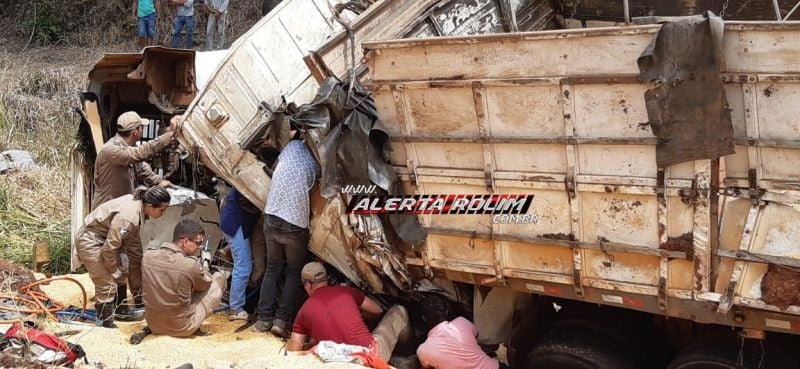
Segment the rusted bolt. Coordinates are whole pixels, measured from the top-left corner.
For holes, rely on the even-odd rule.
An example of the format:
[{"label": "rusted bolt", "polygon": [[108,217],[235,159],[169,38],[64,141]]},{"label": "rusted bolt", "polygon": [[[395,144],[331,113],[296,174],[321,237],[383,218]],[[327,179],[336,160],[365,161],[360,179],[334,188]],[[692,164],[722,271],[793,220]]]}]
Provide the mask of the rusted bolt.
[{"label": "rusted bolt", "polygon": [[212,124],[217,125],[221,123],[226,117],[226,114],[217,106],[212,106],[208,111],[206,115],[208,119]]},{"label": "rusted bolt", "polygon": [[740,310],[735,310],[734,313],[734,321],[737,323],[742,323],[745,321],[745,317],[744,313]]}]

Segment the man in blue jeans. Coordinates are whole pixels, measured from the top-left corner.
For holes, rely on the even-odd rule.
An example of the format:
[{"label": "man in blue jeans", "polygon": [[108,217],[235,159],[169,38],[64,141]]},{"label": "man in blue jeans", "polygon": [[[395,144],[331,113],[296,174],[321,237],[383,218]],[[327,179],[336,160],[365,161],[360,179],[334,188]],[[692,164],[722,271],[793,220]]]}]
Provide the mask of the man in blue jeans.
[{"label": "man in blue jeans", "polygon": [[137,19],[137,24],[138,38],[137,43],[140,49],[141,48],[152,45],[156,30],[156,10],[154,4],[154,0],[134,0],[134,14]]},{"label": "man in blue jeans", "polygon": [[172,0],[172,5],[177,7],[177,16],[175,20],[171,47],[175,48],[179,48],[181,31],[186,25],[186,38],[185,49],[192,49],[193,45],[192,41],[194,24],[193,21],[193,0]]},{"label": "man in blue jeans", "polygon": [[[258,307],[258,320],[255,325],[255,330],[263,332],[269,331],[275,335],[284,338],[289,338],[291,318],[297,312],[302,296],[301,271],[306,261],[309,238],[310,198],[309,194],[319,175],[319,166],[304,142],[296,139],[285,145],[279,154],[277,165],[274,172],[265,210],[264,229],[267,251],[267,266],[262,282]],[[278,296],[278,283],[283,267],[286,261],[286,278],[278,300],[277,309],[272,305]],[[296,136],[296,131],[292,130],[288,136]]]},{"label": "man in blue jeans", "polygon": [[244,309],[246,289],[253,266],[250,239],[259,215],[259,209],[252,205],[235,189],[231,189],[226,199],[220,216],[221,220],[220,227],[230,245],[231,253],[233,257],[233,267],[229,301],[230,315],[228,320],[248,320],[248,315]]}]

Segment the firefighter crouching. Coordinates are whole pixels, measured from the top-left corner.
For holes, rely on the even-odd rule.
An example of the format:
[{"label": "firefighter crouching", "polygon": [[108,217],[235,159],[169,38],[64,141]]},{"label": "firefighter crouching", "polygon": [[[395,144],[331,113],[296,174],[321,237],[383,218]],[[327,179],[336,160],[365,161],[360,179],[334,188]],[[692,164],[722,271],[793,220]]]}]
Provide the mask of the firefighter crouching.
[{"label": "firefighter crouching", "polygon": [[88,215],[76,237],[75,245],[79,261],[84,264],[95,286],[95,306],[97,313],[97,324],[105,327],[114,328],[115,313],[117,319],[122,320],[133,316],[123,301],[127,298],[126,280],[130,274],[131,291],[141,290],[142,286],[141,266],[143,251],[139,234],[139,230],[146,217],[157,218],[162,217],[170,202],[170,194],[162,187],[152,187],[148,189],[140,188],[131,195],[125,195],[102,204]]}]

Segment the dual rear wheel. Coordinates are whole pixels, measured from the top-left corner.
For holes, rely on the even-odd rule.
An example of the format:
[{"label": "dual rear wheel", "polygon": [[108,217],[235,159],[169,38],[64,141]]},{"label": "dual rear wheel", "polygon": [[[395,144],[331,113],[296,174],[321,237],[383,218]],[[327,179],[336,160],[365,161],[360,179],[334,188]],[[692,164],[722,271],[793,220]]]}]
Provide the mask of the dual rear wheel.
[{"label": "dual rear wheel", "polygon": [[772,344],[768,341],[740,340],[734,331],[721,331],[705,336],[683,349],[666,364],[664,360],[648,355],[637,340],[647,340],[649,337],[634,337],[620,336],[602,329],[590,327],[564,327],[557,324],[542,336],[527,356],[525,369],[557,368],[562,369],[653,369],[657,368],[678,369],[767,369],[800,368],[797,361],[776,345]]}]

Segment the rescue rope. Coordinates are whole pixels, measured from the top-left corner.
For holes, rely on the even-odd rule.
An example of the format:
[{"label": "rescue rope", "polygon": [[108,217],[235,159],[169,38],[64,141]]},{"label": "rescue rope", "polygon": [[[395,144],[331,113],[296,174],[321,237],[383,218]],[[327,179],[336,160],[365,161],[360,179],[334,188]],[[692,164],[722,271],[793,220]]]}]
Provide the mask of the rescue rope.
[{"label": "rescue rope", "polygon": [[[0,324],[11,324],[23,320],[27,320],[41,315],[45,315],[54,321],[58,321],[54,313],[65,309],[66,307],[62,304],[52,300],[48,295],[41,291],[32,289],[41,284],[62,280],[73,282],[78,285],[82,293],[83,302],[81,312],[86,312],[88,304],[88,299],[86,291],[81,282],[71,277],[65,276],[57,276],[44,279],[31,283],[20,288],[18,293],[12,294],[0,293],[0,299],[9,300],[13,302],[15,306],[8,306],[0,305],[0,310],[30,314],[23,318],[19,318],[11,320],[0,320]],[[47,305],[51,305],[48,309]]]}]

